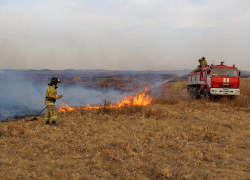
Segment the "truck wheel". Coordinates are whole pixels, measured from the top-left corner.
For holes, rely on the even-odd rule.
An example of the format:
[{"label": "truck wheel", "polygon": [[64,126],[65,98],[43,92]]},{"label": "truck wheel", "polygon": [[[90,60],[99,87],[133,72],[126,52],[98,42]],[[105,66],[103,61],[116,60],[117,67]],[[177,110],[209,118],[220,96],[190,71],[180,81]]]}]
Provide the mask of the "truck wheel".
[{"label": "truck wheel", "polygon": [[193,88],[190,88],[189,91],[189,97],[190,99],[194,99],[193,90]]},{"label": "truck wheel", "polygon": [[196,88],[192,88],[192,99],[196,99]]},{"label": "truck wheel", "polygon": [[192,93],[192,88],[189,88],[188,91],[189,95],[189,99],[192,99],[191,95]]},{"label": "truck wheel", "polygon": [[191,87],[188,91],[189,95],[188,94],[189,99],[192,99],[191,94]]},{"label": "truck wheel", "polygon": [[196,88],[193,89],[194,93],[194,99],[199,99],[200,96],[198,94],[198,89]]},{"label": "truck wheel", "polygon": [[208,96],[208,91],[206,87],[203,91],[203,98],[206,99],[207,99],[209,95]]},{"label": "truck wheel", "polygon": [[196,88],[193,88],[193,99],[196,99]]}]

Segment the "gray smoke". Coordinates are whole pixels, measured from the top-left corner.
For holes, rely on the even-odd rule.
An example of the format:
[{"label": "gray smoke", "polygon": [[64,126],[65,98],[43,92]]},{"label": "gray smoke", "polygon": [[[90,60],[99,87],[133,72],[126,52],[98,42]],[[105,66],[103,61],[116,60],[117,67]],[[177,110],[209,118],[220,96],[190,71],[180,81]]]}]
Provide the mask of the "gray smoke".
[{"label": "gray smoke", "polygon": [[[46,107],[44,100],[47,87],[47,84],[38,84],[32,80],[28,80],[23,76],[18,75],[18,79],[10,78],[15,76],[7,75],[0,79],[0,120],[4,120],[9,118],[13,118],[15,115],[19,116],[23,116],[28,115],[26,108],[33,114],[37,113],[45,107]],[[109,90],[103,91],[97,90],[87,89],[79,85],[75,85],[71,86],[62,84],[59,84],[57,91],[58,93],[63,95],[62,99],[57,100],[56,107],[59,108],[61,103],[65,102],[70,106],[78,106],[95,105],[102,104],[104,99],[106,98],[114,103],[118,100],[121,101],[125,96],[129,96],[129,93],[125,93],[120,91],[114,90]]]},{"label": "gray smoke", "polygon": [[57,108],[61,102],[65,102],[66,103],[70,106],[86,106],[87,104],[91,105],[95,105],[102,104],[104,99],[107,99],[115,103],[118,101],[121,101],[125,96],[129,96],[130,94],[115,90],[108,90],[104,91],[98,90],[93,90],[87,89],[79,85],[71,87],[69,86],[60,86],[59,84],[58,93],[63,95],[63,98],[58,100]]},{"label": "gray smoke", "polygon": [[[47,83],[41,84],[38,83],[25,76],[22,72],[17,72],[16,75],[14,71],[10,73],[5,73],[4,70],[0,70],[1,75],[0,78],[0,120],[4,120],[10,118],[14,118],[15,115],[22,116],[29,115],[25,108],[27,108],[33,115],[38,113],[40,111],[45,107],[45,93],[48,86]],[[97,89],[88,89],[80,85],[68,85],[61,83],[57,89],[58,95],[62,94],[63,98],[56,101],[56,107],[59,108],[61,103],[67,103],[71,107],[76,107],[90,105],[94,105],[103,104],[103,100],[106,99],[110,100],[113,103],[123,100],[124,97],[128,96],[132,96],[136,94],[144,91],[143,85],[138,92],[131,92],[131,93],[113,89],[103,90]],[[145,82],[151,82],[151,86],[146,85],[149,89],[158,88],[163,84],[172,80],[176,78],[181,77],[187,74],[187,71],[179,74],[163,80],[160,75],[150,75],[137,77],[130,74],[127,79],[131,79],[127,84],[126,89],[133,89],[132,83],[138,83],[138,79],[142,85]],[[42,115],[46,113],[43,111]],[[126,75],[122,76],[125,77]]]}]

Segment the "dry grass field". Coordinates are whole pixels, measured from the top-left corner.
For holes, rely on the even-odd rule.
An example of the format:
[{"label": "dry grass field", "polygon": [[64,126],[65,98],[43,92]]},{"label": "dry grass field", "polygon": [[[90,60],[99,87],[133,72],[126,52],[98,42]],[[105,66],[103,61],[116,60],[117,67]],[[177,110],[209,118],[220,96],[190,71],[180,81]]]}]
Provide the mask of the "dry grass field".
[{"label": "dry grass field", "polygon": [[45,125],[45,121],[42,116],[36,121],[25,122],[24,120],[12,121],[0,124],[0,179],[100,179],[210,179],[250,179],[250,120],[249,116],[250,110],[250,79],[242,79],[241,88],[242,96],[234,100],[221,99],[217,102],[212,102],[208,100],[189,100],[185,89],[178,93],[173,90],[174,83],[166,83],[162,90],[149,106],[126,107],[114,109],[78,110],[59,114],[58,126]]}]

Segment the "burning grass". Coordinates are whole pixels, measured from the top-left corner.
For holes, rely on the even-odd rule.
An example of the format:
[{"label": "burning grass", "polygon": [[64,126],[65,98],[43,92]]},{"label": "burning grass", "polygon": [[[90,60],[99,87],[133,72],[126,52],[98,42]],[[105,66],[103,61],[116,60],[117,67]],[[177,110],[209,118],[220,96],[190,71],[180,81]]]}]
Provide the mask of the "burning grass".
[{"label": "burning grass", "polygon": [[59,107],[58,112],[68,112],[76,110],[97,109],[103,108],[107,109],[111,109],[124,107],[129,106],[145,106],[150,104],[152,100],[152,98],[150,98],[148,92],[149,90],[146,86],[145,88],[145,92],[142,92],[133,96],[125,97],[121,102],[117,101],[117,103],[113,103],[107,99],[104,99],[103,101],[103,105],[94,106],[90,106],[88,103],[86,107],[71,107],[66,104],[67,103],[62,103],[60,109]]},{"label": "burning grass", "polygon": [[230,106],[224,103],[215,103],[202,100],[192,100],[175,97],[167,97],[161,101],[160,99],[154,101],[148,106],[126,106],[119,108],[107,109],[107,108],[79,110],[59,114],[59,126],[53,127],[45,124],[43,119],[31,122],[17,121],[11,121],[0,124],[0,179],[246,179],[250,178],[249,150],[250,146],[250,125],[249,112],[241,108]]}]

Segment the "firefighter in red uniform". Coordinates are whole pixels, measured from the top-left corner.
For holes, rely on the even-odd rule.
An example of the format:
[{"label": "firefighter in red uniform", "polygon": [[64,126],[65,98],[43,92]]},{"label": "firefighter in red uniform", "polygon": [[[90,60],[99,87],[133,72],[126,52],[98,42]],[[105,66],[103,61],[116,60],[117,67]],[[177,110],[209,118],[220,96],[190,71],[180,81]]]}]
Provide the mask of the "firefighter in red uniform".
[{"label": "firefighter in red uniform", "polygon": [[56,99],[58,99],[62,98],[62,95],[57,95],[57,90],[55,89],[59,88],[57,86],[58,83],[61,83],[59,79],[55,77],[53,77],[48,85],[46,92],[45,105],[46,103],[47,109],[45,118],[46,120],[46,124],[50,124],[50,119],[51,121],[51,125],[52,125],[56,126],[57,114],[57,110],[55,106]]}]

